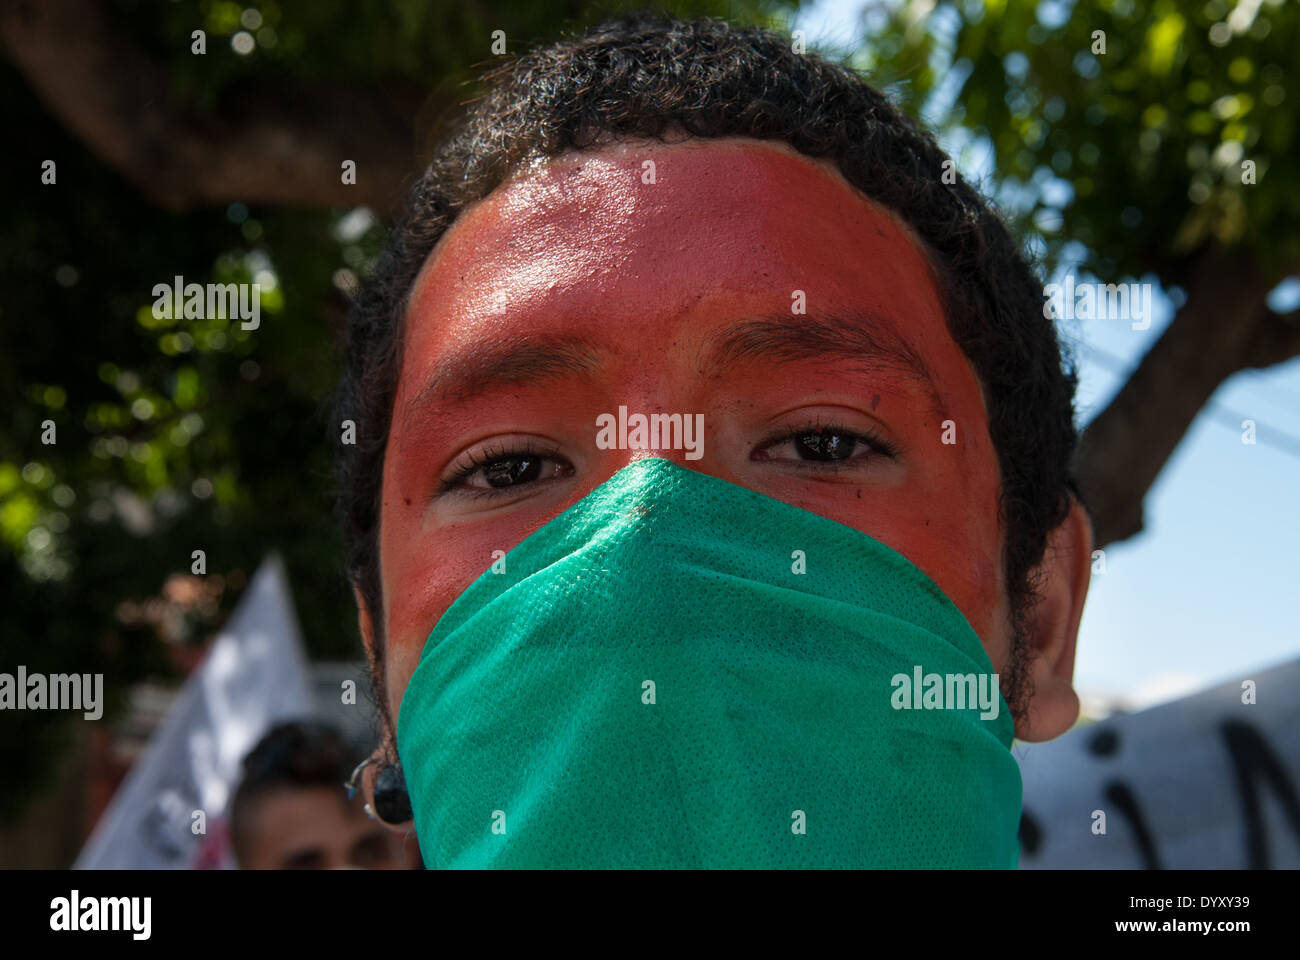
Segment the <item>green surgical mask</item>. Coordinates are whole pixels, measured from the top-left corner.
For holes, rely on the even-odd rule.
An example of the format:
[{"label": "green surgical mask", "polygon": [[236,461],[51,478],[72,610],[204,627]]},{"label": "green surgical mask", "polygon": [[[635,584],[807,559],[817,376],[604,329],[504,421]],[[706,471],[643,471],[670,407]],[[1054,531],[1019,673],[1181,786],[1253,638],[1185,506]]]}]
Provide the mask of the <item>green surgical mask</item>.
[{"label": "green surgical mask", "polygon": [[[646,458],[627,467],[516,546],[453,603],[434,627],[402,700],[396,736],[425,865],[434,868],[1012,868],[1017,862],[1021,780],[1012,754],[1013,722],[979,638],[961,613],[927,576],[895,550],[847,526],[664,459]],[[981,708],[974,689],[993,691]]]}]

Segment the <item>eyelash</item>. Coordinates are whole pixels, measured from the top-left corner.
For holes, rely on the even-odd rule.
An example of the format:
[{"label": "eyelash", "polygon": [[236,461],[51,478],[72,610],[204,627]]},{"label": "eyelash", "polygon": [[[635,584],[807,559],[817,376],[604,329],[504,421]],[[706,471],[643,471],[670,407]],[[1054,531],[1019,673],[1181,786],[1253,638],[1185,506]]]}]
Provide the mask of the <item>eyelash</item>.
[{"label": "eyelash", "polygon": [[[537,445],[527,441],[469,452],[462,457],[453,475],[439,484],[438,496],[452,492],[475,498],[491,498],[507,494],[529,483],[499,488],[473,489],[465,486],[465,481],[478,471],[498,461],[531,457],[559,460],[568,465],[567,461],[557,457],[558,447]],[[835,423],[828,423],[816,420],[794,429],[788,428],[762,442],[757,449],[763,450],[814,433],[839,434],[865,444],[874,452],[868,460],[880,456],[895,459],[899,448],[871,429],[851,429]],[[805,460],[799,462],[807,469],[833,472],[843,469],[848,460],[826,461]]]},{"label": "eyelash", "polygon": [[496,447],[490,447],[480,451],[470,451],[462,457],[453,475],[440,483],[438,495],[453,492],[475,498],[494,497],[509,493],[517,487],[474,489],[465,486],[465,481],[479,470],[500,460],[532,457],[564,460],[557,457],[558,447],[538,445],[527,440]]},{"label": "eyelash", "polygon": [[[778,434],[761,443],[757,449],[762,450],[815,433],[839,434],[866,445],[872,451],[872,455],[864,459],[870,460],[876,457],[897,458],[899,452],[898,447],[870,428],[851,428],[835,422],[825,422],[817,419],[795,428],[785,428]],[[807,469],[835,472],[843,468],[848,461],[844,460],[818,461],[800,461]]]}]

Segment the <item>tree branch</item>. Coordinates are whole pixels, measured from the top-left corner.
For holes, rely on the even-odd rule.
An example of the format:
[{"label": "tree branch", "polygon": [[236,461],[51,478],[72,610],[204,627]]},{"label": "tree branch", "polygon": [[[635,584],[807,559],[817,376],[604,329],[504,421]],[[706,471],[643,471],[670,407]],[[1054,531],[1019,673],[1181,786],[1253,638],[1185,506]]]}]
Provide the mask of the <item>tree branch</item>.
[{"label": "tree branch", "polygon": [[1075,464],[1080,490],[1093,516],[1097,546],[1129,538],[1143,529],[1143,500],[1150,487],[1199,412],[1222,383],[1238,370],[1275,364],[1300,353],[1300,327],[1294,314],[1280,316],[1267,309],[1266,297],[1273,285],[1255,266],[1249,250],[1230,254],[1210,245],[1202,251],[1188,285],[1186,304],[1104,411],[1089,424],[1082,437]]},{"label": "tree branch", "polygon": [[[50,111],[96,155],[138,189],[152,203],[178,212],[199,205],[238,202],[318,207],[366,205],[388,216],[400,207],[404,180],[414,172],[412,122],[415,112],[402,103],[395,111],[390,97],[325,85],[251,84],[227,91],[220,108],[210,115],[173,102],[166,68],[143,53],[94,0],[0,0],[0,45]],[[356,185],[341,183],[341,163],[356,161]]]},{"label": "tree branch", "polygon": [[[113,23],[96,0],[0,0],[0,45],[50,110],[93,152],[157,205],[177,211],[204,204],[238,202],[317,207],[367,205],[387,217],[399,210],[405,180],[416,170],[412,131],[421,97],[409,89],[396,95],[319,85],[247,83],[227,90],[219,109],[209,114],[172,101],[168,72]],[[1081,491],[1093,514],[1098,545],[1125,539],[1143,529],[1143,498],[1194,419],[1221,383],[1238,370],[1274,364],[1300,354],[1300,321],[1295,313],[1280,317],[1268,310],[1264,299],[1271,286],[1246,255],[1231,256],[1209,246],[1176,278],[1188,290],[1188,302],[1107,408],[1084,431],[1076,464]],[[356,186],[341,183],[342,161],[357,162]]]},{"label": "tree branch", "polygon": [[1255,368],[1267,367],[1300,356],[1300,309],[1284,314],[1276,314],[1265,306],[1256,323],[1256,332],[1249,357],[1248,366]]}]

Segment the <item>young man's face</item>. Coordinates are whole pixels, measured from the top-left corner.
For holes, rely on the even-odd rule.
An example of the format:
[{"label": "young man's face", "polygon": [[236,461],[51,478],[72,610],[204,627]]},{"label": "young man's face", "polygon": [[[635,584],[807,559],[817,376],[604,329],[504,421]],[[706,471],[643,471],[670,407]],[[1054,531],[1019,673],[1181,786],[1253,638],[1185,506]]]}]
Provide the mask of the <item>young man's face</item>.
[{"label": "young man's face", "polygon": [[339,787],[317,786],[313,787],[285,787],[271,791],[251,801],[240,860],[241,869],[412,869],[414,844],[404,844],[393,834],[365,815],[360,798],[348,801]]},{"label": "young man's face", "polygon": [[[462,215],[436,248],[413,289],[383,477],[380,542],[388,702],[394,718],[431,628],[453,601],[492,561],[640,456],[661,456],[848,525],[889,545],[925,571],[968,618],[1000,674],[1007,668],[1012,641],[999,520],[1000,473],[977,376],[948,331],[931,271],[905,225],[852,188],[834,168],[779,145],[736,139],[616,145],[555,160],[505,184]],[[702,457],[688,460],[686,449],[598,449],[597,417],[626,412],[704,415]]]}]

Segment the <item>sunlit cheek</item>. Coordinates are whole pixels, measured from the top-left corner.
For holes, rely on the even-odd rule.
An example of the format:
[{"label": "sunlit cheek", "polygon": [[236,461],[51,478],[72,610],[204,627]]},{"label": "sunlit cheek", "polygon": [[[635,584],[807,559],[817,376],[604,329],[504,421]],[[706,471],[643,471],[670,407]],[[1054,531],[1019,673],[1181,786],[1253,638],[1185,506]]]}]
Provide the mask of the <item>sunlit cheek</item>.
[{"label": "sunlit cheek", "polygon": [[984,519],[971,516],[981,511],[964,507],[965,497],[949,488],[931,490],[927,488],[893,492],[865,504],[855,499],[850,515],[836,518],[889,545],[928,575],[965,616],[988,647],[1000,633],[995,628],[1000,583],[997,573],[996,528],[986,532]]},{"label": "sunlit cheek", "polygon": [[[475,571],[466,552],[444,544],[440,549],[429,533],[421,533],[417,521],[406,527],[411,533],[397,537],[386,537],[382,548],[386,626],[385,671],[391,709],[396,717],[402,693],[418,662],[428,636],[440,616],[481,569]],[[398,517],[385,517],[389,530],[402,529]]]},{"label": "sunlit cheek", "polygon": [[950,553],[947,566],[936,580],[966,617],[981,639],[992,657],[1004,640],[996,616],[1000,603],[1000,578],[997,573],[999,560],[996,550],[996,535],[989,539],[972,537],[968,533],[955,540],[957,544]]},{"label": "sunlit cheek", "polygon": [[487,548],[453,535],[441,535],[431,530],[426,536],[409,540],[393,548],[389,580],[392,590],[388,596],[388,622],[395,637],[423,642],[444,610],[472,582],[490,566],[492,558]]},{"label": "sunlit cheek", "polygon": [[[918,563],[963,613],[991,653],[1004,641],[1005,630],[999,623],[998,611],[1003,604],[999,502],[1000,477],[995,452],[982,426],[982,417],[971,411],[977,401],[948,400],[945,419],[954,424],[956,444],[944,444],[942,431],[935,433],[941,444],[931,448],[925,462],[926,485],[911,490],[912,527],[924,559]],[[949,376],[957,380],[957,370]]]},{"label": "sunlit cheek", "polygon": [[977,470],[973,467],[962,480],[967,507],[952,519],[968,558],[961,568],[970,598],[968,602],[971,611],[967,615],[987,646],[997,646],[1006,642],[1007,631],[998,614],[1005,605],[1005,580],[1003,572],[998,474],[995,466]]},{"label": "sunlit cheek", "polygon": [[404,528],[400,516],[410,513],[404,509],[392,513],[394,520],[383,546],[384,584],[388,633],[386,675],[390,704],[395,717],[408,681],[417,666],[428,637],[444,613],[473,582],[504,559],[509,550],[545,518],[524,522],[506,513],[496,522],[441,527],[421,523],[421,516],[411,514]]}]

